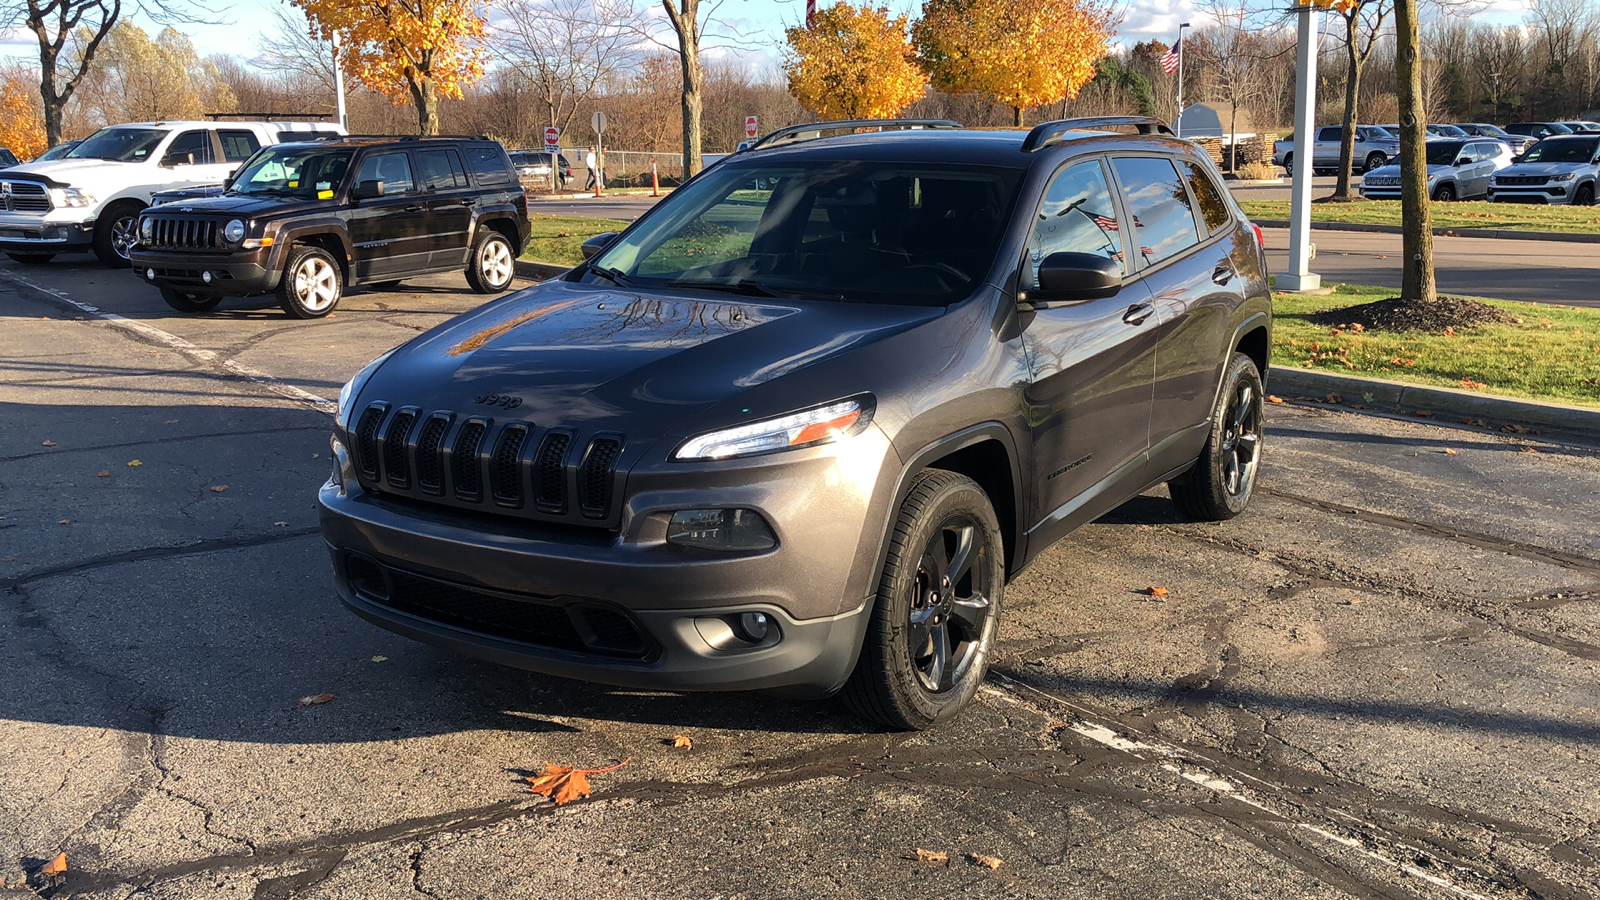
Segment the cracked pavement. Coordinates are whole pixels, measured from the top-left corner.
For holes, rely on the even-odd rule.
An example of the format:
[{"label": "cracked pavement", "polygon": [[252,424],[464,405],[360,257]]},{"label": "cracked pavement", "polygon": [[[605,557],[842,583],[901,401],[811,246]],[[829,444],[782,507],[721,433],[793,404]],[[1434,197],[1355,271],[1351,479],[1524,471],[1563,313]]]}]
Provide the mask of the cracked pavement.
[{"label": "cracked pavement", "polygon": [[[24,269],[0,263],[0,270],[0,755],[0,897],[193,898],[974,896],[979,897],[1592,897],[1600,892],[1600,457],[1594,450],[1414,419],[1360,415],[1307,403],[1272,405],[1259,495],[1247,514],[1221,526],[1182,522],[1158,488],[1059,544],[1011,585],[991,680],[960,720],[923,735],[877,733],[834,706],[743,694],[685,695],[590,686],[457,658],[366,625],[336,603],[312,499],[328,468],[326,398],[367,359],[481,300],[447,277],[349,297],[330,320],[296,323],[257,302],[230,301],[213,316],[179,317],[125,273],[69,262]],[[523,778],[550,763],[598,768],[632,757],[625,768],[596,777],[593,799],[557,809],[527,792]],[[70,870],[53,881],[38,870],[63,851]],[[40,288],[125,318],[107,322]],[[949,866],[917,861],[917,849],[949,853]],[[295,700],[325,691],[333,701],[304,709]]]}]

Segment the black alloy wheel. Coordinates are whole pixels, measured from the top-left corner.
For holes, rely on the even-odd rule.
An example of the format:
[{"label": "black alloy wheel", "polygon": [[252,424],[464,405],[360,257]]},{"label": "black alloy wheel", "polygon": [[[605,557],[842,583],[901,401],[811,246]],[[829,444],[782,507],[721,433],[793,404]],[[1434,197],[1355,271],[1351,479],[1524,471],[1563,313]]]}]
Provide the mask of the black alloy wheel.
[{"label": "black alloy wheel", "polygon": [[1240,514],[1249,504],[1258,473],[1264,440],[1265,412],[1263,385],[1255,363],[1244,353],[1235,353],[1229,364],[1211,424],[1210,434],[1194,466],[1182,476],[1167,483],[1173,503],[1187,516],[1200,521],[1222,521]]},{"label": "black alloy wheel", "polygon": [[989,597],[993,594],[992,578],[980,561],[989,550],[984,533],[969,515],[959,514],[944,519],[924,549],[911,590],[907,641],[912,667],[923,687],[931,693],[948,693],[968,675],[978,656],[990,615]]}]

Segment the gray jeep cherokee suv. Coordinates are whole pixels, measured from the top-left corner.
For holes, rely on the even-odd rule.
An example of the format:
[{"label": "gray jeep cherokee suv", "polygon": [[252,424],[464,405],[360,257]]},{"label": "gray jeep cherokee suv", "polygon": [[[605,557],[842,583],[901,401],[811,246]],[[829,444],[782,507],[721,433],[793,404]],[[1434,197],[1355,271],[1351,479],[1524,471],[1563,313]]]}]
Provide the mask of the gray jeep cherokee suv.
[{"label": "gray jeep cherokee suv", "polygon": [[821,123],[782,130],[692,179],[624,232],[591,240],[585,265],[439,326],[369,364],[342,391],[332,439],[336,471],[319,493],[322,524],[344,603],[377,625],[445,648],[540,672],[648,689],[765,689],[798,696],[841,695],[860,714],[891,727],[921,728],[950,717],[973,697],[987,670],[1006,583],[1059,538],[1163,481],[1180,509],[1196,519],[1225,520],[1246,508],[1260,461],[1271,310],[1260,236],[1228,196],[1209,158],[1150,118],[1049,122],[1028,132],[959,130],[950,122]]}]

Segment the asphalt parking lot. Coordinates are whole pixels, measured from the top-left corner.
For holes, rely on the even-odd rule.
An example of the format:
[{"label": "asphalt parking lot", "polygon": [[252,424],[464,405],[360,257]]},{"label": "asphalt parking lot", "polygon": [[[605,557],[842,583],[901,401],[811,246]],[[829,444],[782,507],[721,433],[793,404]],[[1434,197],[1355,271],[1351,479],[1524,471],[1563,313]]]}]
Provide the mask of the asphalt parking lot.
[{"label": "asphalt parking lot", "polygon": [[[66,261],[0,273],[0,896],[124,898],[653,897],[1590,897],[1600,893],[1600,456],[1592,450],[1409,416],[1359,414],[1296,400],[1269,406],[1268,444],[1255,506],[1230,524],[1182,523],[1158,488],[1061,543],[1010,586],[994,672],[976,704],[955,723],[920,735],[875,732],[830,703],[621,690],[547,678],[452,656],[366,625],[336,603],[312,499],[328,468],[328,400],[364,361],[483,300],[444,276],[350,297],[325,321],[292,321],[270,304],[233,301],[211,316],[181,317],[126,273]],[[600,768],[592,799],[556,809],[528,792],[524,778],[548,764]],[[68,872],[48,880],[39,869],[64,851]]]}]

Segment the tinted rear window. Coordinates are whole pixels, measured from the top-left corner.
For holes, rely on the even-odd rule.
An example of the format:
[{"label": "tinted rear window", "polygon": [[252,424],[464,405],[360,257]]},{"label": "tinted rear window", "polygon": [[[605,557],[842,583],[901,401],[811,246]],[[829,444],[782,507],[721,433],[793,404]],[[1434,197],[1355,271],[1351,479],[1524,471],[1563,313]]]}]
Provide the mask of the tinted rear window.
[{"label": "tinted rear window", "polygon": [[1221,231],[1232,217],[1219,188],[1209,175],[1200,167],[1187,161],[1183,165],[1187,176],[1190,189],[1200,209],[1209,232],[1215,234]]},{"label": "tinted rear window", "polygon": [[1134,250],[1147,265],[1169,258],[1198,243],[1199,235],[1189,196],[1169,159],[1150,157],[1122,157],[1113,160],[1131,214],[1137,240]]},{"label": "tinted rear window", "polygon": [[504,151],[485,147],[467,147],[468,166],[477,184],[485,186],[510,183],[515,180]]},{"label": "tinted rear window", "polygon": [[425,188],[435,190],[445,190],[468,186],[458,154],[453,150],[422,150],[417,152],[419,180]]}]

